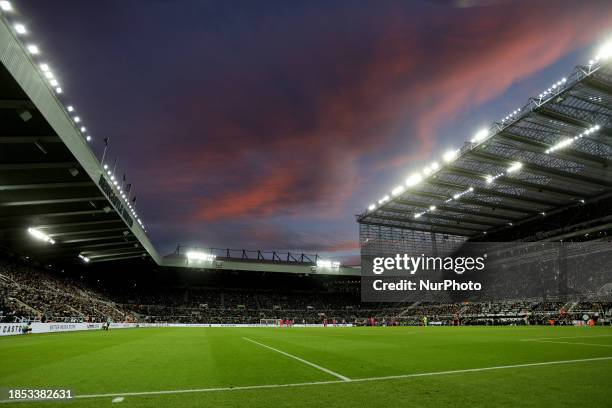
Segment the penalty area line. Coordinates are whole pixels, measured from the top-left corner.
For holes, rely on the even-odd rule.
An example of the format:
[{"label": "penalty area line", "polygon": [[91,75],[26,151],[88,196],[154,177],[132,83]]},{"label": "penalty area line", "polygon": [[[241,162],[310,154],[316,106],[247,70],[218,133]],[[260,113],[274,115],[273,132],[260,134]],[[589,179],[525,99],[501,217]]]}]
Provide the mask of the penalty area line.
[{"label": "penalty area line", "polygon": [[260,346],[276,352],[288,357],[296,360],[319,370],[329,374],[336,377],[343,381],[351,381],[351,379],[345,376],[311,362],[294,355],[272,347],[262,343],[256,341],[246,337],[241,337],[245,340]]},{"label": "penalty area line", "polygon": [[[254,385],[248,386],[225,387],[190,389],[169,390],[115,393],[93,394],[76,395],[71,399],[107,398],[113,397],[147,396],[215,392],[267,389],[302,387],[335,384],[340,384],[381,381],[422,377],[427,377],[477,372],[522,368],[553,365],[569,364],[598,361],[607,361],[612,360],[612,356],[604,357],[554,361],[498,366],[431,372],[378,377],[374,377],[345,380],[337,380],[281,384]],[[0,403],[29,402],[39,402],[42,400],[0,400]]]}]

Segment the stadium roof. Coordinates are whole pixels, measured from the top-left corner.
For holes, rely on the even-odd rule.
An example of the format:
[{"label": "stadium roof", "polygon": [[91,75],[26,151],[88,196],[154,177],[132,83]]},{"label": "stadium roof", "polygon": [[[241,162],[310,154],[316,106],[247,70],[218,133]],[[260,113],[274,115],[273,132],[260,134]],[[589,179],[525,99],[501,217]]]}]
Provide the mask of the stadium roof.
[{"label": "stadium roof", "polygon": [[609,195],[612,188],[612,69],[609,44],[597,57],[586,65],[576,67],[571,75],[556,82],[536,97],[530,98],[527,103],[490,127],[479,132],[459,149],[448,152],[440,160],[409,176],[405,182],[357,217],[360,224],[432,232],[469,237],[479,236],[538,217],[545,216],[552,211],[583,203]]},{"label": "stadium roof", "polygon": [[26,32],[26,28],[19,24],[10,25],[6,19],[0,19],[0,171],[0,237],[4,245],[47,263],[69,260],[93,262],[152,256],[158,263],[160,258],[148,238],[136,213],[120,185],[109,172],[105,171],[88,144],[89,137],[75,109],[62,103],[63,91],[49,66],[36,56],[42,52],[34,45],[22,45],[18,37]]},{"label": "stadium roof", "polygon": [[227,255],[205,262],[192,262],[184,256],[160,256],[150,241],[121,180],[113,172],[112,166],[101,164],[89,146],[91,137],[76,109],[69,104],[62,88],[42,51],[34,44],[20,40],[32,38],[27,28],[9,17],[16,12],[11,6],[11,10],[0,9],[0,244],[8,249],[48,264],[72,262],[99,262],[151,257],[160,266],[309,274],[344,275],[352,276],[361,274],[358,267],[332,266],[332,262],[315,258],[291,262],[272,259],[251,259]]}]

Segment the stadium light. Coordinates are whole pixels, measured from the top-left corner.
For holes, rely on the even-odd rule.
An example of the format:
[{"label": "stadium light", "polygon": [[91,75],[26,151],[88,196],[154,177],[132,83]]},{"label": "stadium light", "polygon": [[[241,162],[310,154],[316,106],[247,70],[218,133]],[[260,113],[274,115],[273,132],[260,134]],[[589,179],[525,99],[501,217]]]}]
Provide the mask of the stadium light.
[{"label": "stadium light", "polygon": [[423,178],[420,174],[416,173],[415,173],[411,175],[406,179],[406,185],[407,187],[411,187],[416,185],[421,182]]},{"label": "stadium light", "polygon": [[430,166],[433,171],[434,169],[434,171],[439,169],[439,164],[436,162],[432,162]]},{"label": "stadium light", "polygon": [[23,34],[22,35],[27,33],[27,31],[24,25],[17,23],[19,24],[15,24],[14,27],[15,31],[19,34]]},{"label": "stadium light", "polygon": [[26,47],[28,51],[28,52],[34,55],[36,55],[40,53],[40,52],[39,48],[35,45],[34,44],[30,44]]},{"label": "stadium light", "polygon": [[50,81],[49,82],[51,86],[58,86],[59,84],[57,80],[55,79],[50,79]]},{"label": "stadium light", "polygon": [[79,123],[81,120],[79,116],[75,116],[73,119],[75,123]]},{"label": "stadium light", "polygon": [[393,196],[397,196],[401,194],[405,189],[402,185],[398,186],[392,190],[392,194]]},{"label": "stadium light", "polygon": [[72,105],[68,105],[70,106],[67,106],[67,111],[69,112],[73,112],[74,110],[73,106]]},{"label": "stadium light", "polygon": [[448,163],[452,162],[457,156],[459,152],[459,150],[453,150],[446,152],[443,156],[443,160]]},{"label": "stadium light", "polygon": [[612,54],[612,41],[608,41],[610,42],[605,43],[599,50],[596,57],[595,56],[595,60],[601,60],[599,59],[605,60],[609,58]]},{"label": "stadium light", "polygon": [[37,239],[51,244],[55,244],[55,242],[50,236],[35,228],[29,227],[27,230],[30,235]]},{"label": "stadium light", "polygon": [[368,208],[369,211],[374,211],[376,209],[376,205],[375,204],[371,204]]},{"label": "stadium light", "polygon": [[56,87],[55,89],[56,93],[60,94],[63,93],[63,89],[60,87]]},{"label": "stadium light", "polygon": [[189,251],[185,254],[189,262],[193,262],[192,261],[196,262],[213,261],[217,258],[215,254],[206,253],[197,251]]},{"label": "stadium light", "polygon": [[515,162],[507,169],[507,173],[512,173],[517,171],[521,169],[523,165],[521,162]]},{"label": "stadium light", "polygon": [[545,151],[546,154],[549,154],[555,151],[566,147],[570,145],[575,141],[580,139],[590,134],[599,130],[601,125],[594,125],[577,135],[572,138],[566,138],[562,140]]},{"label": "stadium light", "polygon": [[4,11],[9,12],[13,10],[12,7],[11,3],[9,1],[3,0],[4,1],[0,1],[0,9],[2,9]]},{"label": "stadium light", "polygon": [[430,211],[434,211],[436,210],[436,206],[434,205],[430,206],[429,209]]},{"label": "stadium light", "polygon": [[317,267],[320,268],[339,268],[341,265],[341,263],[337,261],[325,260],[317,260]]},{"label": "stadium light", "polygon": [[91,141],[92,137],[91,139],[91,136],[87,135],[86,137],[86,141],[89,141],[87,142]]},{"label": "stadium light", "polygon": [[485,139],[485,138],[489,136],[489,130],[485,128],[483,128],[476,133],[471,141],[472,143],[476,143],[481,141]]},{"label": "stadium light", "polygon": [[90,262],[90,258],[87,257],[81,254],[79,254],[78,257],[86,263]]},{"label": "stadium light", "polygon": [[86,127],[84,126],[83,125],[80,129],[81,132],[86,132]]}]

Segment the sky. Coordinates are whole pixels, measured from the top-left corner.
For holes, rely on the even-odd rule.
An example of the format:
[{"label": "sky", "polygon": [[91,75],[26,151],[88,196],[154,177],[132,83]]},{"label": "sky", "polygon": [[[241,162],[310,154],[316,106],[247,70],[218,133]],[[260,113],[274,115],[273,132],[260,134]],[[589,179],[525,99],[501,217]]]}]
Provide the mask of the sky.
[{"label": "sky", "polygon": [[125,173],[137,196],[137,209],[153,243],[161,254],[171,253],[177,245],[202,247],[288,250],[319,254],[348,263],[358,263],[358,228],[355,216],[404,180],[406,176],[452,147],[459,147],[478,130],[503,117],[595,55],[598,45],[612,34],[612,2],[602,1],[513,1],[491,0],[425,1],[204,1],[180,0],[65,1],[15,0],[13,4],[64,89],[63,102],[74,106],[93,137],[92,149],[101,157],[105,138],[110,138],[106,161],[117,159],[117,174]]}]

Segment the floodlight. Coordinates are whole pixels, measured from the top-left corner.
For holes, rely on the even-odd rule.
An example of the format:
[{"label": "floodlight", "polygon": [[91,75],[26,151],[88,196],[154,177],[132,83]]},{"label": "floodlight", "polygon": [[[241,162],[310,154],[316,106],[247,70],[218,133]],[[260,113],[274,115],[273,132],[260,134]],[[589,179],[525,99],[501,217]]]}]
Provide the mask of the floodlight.
[{"label": "floodlight", "polygon": [[436,210],[436,206],[434,205],[430,206],[429,209],[430,211],[434,211]]},{"label": "floodlight", "polygon": [[[480,130],[474,135],[474,138],[470,141],[473,143],[475,143],[485,139],[488,135],[489,137],[489,130],[485,128]],[[517,111],[513,112],[516,113],[516,112]]]},{"label": "floodlight", "polygon": [[73,106],[69,105],[68,107],[67,105],[67,110],[68,112],[72,112],[74,110]]},{"label": "floodlight", "polygon": [[435,171],[436,170],[439,168],[439,164],[437,162],[433,162],[432,164],[431,162],[431,166],[430,164],[431,169]]},{"label": "floodlight", "polygon": [[493,176],[492,175],[488,175],[487,174],[486,179],[487,184],[491,184],[494,180]]},{"label": "floodlight", "polygon": [[507,173],[512,173],[517,171],[521,169],[523,165],[519,162],[515,162],[507,169]]},{"label": "floodlight", "polygon": [[612,41],[610,41],[606,43],[600,48],[598,53],[596,59],[601,59],[605,60],[609,58],[612,54]]},{"label": "floodlight", "polygon": [[49,82],[51,86],[58,86],[58,81],[55,79],[50,79],[50,81]]},{"label": "floodlight", "polygon": [[340,262],[328,260],[317,260],[317,267],[326,268],[339,268],[340,266]]},{"label": "floodlight", "polygon": [[40,53],[40,52],[39,48],[35,45],[33,44],[31,44],[27,46],[28,53],[29,52],[34,55],[36,55]]},{"label": "floodlight", "polygon": [[422,177],[420,174],[416,173],[414,173],[406,179],[406,186],[411,187],[416,185],[422,181]]},{"label": "floodlight", "polygon": [[28,233],[34,237],[34,238],[51,244],[55,244],[55,242],[50,236],[35,228],[31,227],[27,229]]},{"label": "floodlight", "polygon": [[81,132],[85,132],[86,131],[86,127],[82,126],[80,129]]},{"label": "floodlight", "polygon": [[73,119],[75,123],[79,123],[81,120],[79,116],[75,116]]},{"label": "floodlight", "polygon": [[392,190],[392,195],[395,196],[399,195],[400,194],[404,191],[404,187],[400,185],[401,186],[398,186]]},{"label": "floodlight", "polygon": [[6,12],[12,11],[12,6],[10,2],[5,0],[1,1],[0,2],[0,9],[4,10],[2,11],[8,11]]},{"label": "floodlight", "polygon": [[90,259],[87,257],[81,254],[79,254],[78,257],[86,263],[90,262]]},{"label": "floodlight", "polygon": [[371,204],[368,208],[369,211],[374,211],[376,209],[376,205],[375,204]]},{"label": "floodlight", "polygon": [[459,150],[453,150],[446,152],[443,156],[443,160],[448,163],[451,162],[457,157]]},{"label": "floodlight", "polygon": [[15,24],[14,27],[15,31],[19,34],[25,34],[28,32],[23,24]]},{"label": "floodlight", "polygon": [[92,137],[91,139],[91,136],[87,135],[86,138],[87,141],[91,141]]},{"label": "floodlight", "polygon": [[198,251],[190,251],[186,253],[186,255],[189,262],[194,261],[198,262],[207,261],[212,261],[216,259],[216,255],[208,253],[206,253]]}]

